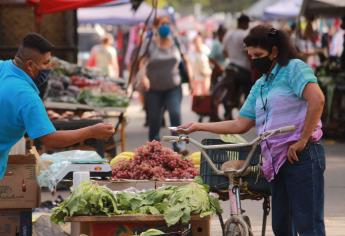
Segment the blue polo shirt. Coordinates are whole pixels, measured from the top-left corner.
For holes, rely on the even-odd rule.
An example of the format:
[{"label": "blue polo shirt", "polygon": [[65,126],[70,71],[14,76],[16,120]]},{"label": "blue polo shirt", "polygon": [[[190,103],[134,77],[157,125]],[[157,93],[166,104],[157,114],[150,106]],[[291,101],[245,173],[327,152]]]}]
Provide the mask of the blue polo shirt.
[{"label": "blue polo shirt", "polygon": [[10,59],[6,61],[0,61],[0,105],[1,109],[0,120],[0,179],[3,178],[7,165],[8,158],[8,154],[13,145],[21,139],[26,131],[31,139],[38,138],[56,131],[48,116],[43,103],[39,96],[39,91],[34,82],[26,73],[15,65]]}]

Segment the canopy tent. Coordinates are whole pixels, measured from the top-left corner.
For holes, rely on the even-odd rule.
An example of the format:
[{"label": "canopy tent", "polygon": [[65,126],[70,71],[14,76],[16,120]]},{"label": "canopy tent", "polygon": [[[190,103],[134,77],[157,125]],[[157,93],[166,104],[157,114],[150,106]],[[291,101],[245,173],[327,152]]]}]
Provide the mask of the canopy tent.
[{"label": "canopy tent", "polygon": [[263,19],[273,19],[277,20],[294,18],[298,17],[301,10],[303,0],[280,0],[274,4],[265,8],[263,17],[265,18]]},{"label": "canopy tent", "polygon": [[302,6],[301,10],[300,15],[310,16],[311,15],[317,16],[332,17],[341,17],[345,15],[345,0],[304,0]]},{"label": "canopy tent", "polygon": [[276,3],[276,0],[260,0],[258,1],[252,5],[247,9],[243,12],[252,18],[258,19],[262,19],[264,14],[264,10],[269,6],[274,5],[272,4]]},{"label": "canopy tent", "polygon": [[[78,10],[77,15],[79,23],[87,23],[96,24],[94,23],[105,24],[117,25],[124,24],[131,25],[140,23],[145,21],[152,9],[152,7],[146,3],[144,1],[139,7],[136,12],[131,11],[131,4],[125,4],[118,6],[101,6],[89,8],[83,8]],[[157,11],[157,15],[162,16],[168,16],[168,12],[164,10],[158,9]],[[130,12],[133,12],[131,15]]]},{"label": "canopy tent", "polygon": [[57,12],[62,11],[76,9],[82,7],[87,7],[109,2],[114,1],[115,0],[26,0],[27,4],[32,5],[35,7],[35,14],[38,15],[48,14]]}]

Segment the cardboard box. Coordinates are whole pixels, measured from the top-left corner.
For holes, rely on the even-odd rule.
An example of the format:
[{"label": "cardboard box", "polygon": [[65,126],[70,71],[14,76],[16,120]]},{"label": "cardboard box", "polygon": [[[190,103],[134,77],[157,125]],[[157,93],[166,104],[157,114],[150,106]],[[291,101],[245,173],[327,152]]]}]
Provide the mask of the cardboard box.
[{"label": "cardboard box", "polygon": [[9,157],[8,164],[5,176],[0,182],[0,209],[7,209],[30,208],[34,208],[39,206],[40,200],[40,189],[36,179],[36,158],[32,155],[10,155]]},{"label": "cardboard box", "polygon": [[27,236],[32,235],[32,213],[31,209],[17,209],[15,210],[0,210],[0,235],[3,236],[17,236],[15,235],[23,236]]}]

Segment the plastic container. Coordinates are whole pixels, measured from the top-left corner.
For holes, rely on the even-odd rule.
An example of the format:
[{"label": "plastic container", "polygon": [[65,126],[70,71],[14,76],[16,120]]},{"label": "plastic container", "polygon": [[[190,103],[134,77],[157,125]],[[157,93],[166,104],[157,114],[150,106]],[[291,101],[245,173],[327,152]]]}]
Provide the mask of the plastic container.
[{"label": "plastic container", "polygon": [[[260,156],[260,148],[258,147],[248,168],[250,168],[253,170],[249,175],[242,178],[244,182],[245,189],[241,189],[241,193],[248,194],[251,192],[261,195],[270,195],[270,188],[269,184],[266,180],[262,175],[258,175]],[[224,149],[210,150],[206,150],[206,152],[209,156],[218,169],[220,169],[222,164],[227,161],[232,160],[245,160],[247,156],[251,149],[251,147],[241,147],[239,148]],[[211,191],[217,192],[224,191],[228,189],[229,182],[227,177],[215,174],[205,159],[203,154],[201,158],[200,169],[200,174],[204,182],[210,186]],[[202,144],[208,145],[227,144],[219,139],[206,139],[202,140]]]}]

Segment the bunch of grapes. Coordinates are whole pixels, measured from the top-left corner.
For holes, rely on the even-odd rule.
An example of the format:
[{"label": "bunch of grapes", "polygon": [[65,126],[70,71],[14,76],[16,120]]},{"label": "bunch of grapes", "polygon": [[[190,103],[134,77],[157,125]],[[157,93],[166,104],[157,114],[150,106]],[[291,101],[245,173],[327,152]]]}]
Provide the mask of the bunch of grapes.
[{"label": "bunch of grapes", "polygon": [[156,141],[152,141],[140,147],[135,150],[135,154],[132,160],[128,161],[122,161],[113,167],[112,172],[113,179],[141,179],[139,180],[148,179],[154,180],[173,179],[190,179],[195,177],[198,173],[194,166],[192,162],[188,160],[183,160],[179,154],[170,149],[163,146],[160,142]]}]

